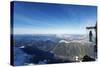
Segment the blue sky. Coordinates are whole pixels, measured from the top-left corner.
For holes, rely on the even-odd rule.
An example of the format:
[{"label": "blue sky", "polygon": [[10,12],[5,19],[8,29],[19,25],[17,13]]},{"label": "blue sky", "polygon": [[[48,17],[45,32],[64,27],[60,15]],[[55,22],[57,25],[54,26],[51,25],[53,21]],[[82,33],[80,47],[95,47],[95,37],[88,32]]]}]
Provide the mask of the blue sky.
[{"label": "blue sky", "polygon": [[86,31],[85,27],[88,26],[94,26],[96,22],[97,10],[96,6],[86,6],[74,5],[58,4],[54,4],[38,3],[24,2],[20,2],[16,1],[15,3],[14,1],[14,15],[13,13],[14,20],[13,25],[14,23],[14,34],[85,34],[86,32]]}]

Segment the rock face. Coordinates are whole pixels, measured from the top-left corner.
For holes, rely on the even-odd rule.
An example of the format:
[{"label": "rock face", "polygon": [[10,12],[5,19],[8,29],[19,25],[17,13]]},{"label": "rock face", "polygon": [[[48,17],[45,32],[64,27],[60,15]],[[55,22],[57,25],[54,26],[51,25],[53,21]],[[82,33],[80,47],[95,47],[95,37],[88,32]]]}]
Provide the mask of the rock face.
[{"label": "rock face", "polygon": [[90,61],[95,61],[95,59],[90,57],[87,55],[85,55],[82,59],[83,62]]},{"label": "rock face", "polygon": [[29,36],[31,35],[26,36],[22,35],[24,36],[17,36],[17,39],[15,36],[14,43],[14,65],[21,65],[36,64],[46,64],[61,63],[65,63],[83,61],[83,62],[86,61],[90,61],[95,60],[94,57],[95,57],[94,46],[95,44],[91,42],[87,42],[87,40],[77,38],[77,36],[74,37],[74,40],[72,35],[72,38],[69,38],[69,39],[65,37],[66,38],[60,38],[48,36],[47,37],[39,36]]},{"label": "rock face", "polygon": [[61,42],[52,50],[52,52],[63,59],[69,59],[73,61],[77,60],[76,59],[76,57],[77,55],[79,60],[85,56],[86,55],[87,55],[94,58],[94,47],[92,43],[86,43],[76,42],[72,42],[68,43],[70,42],[63,42],[65,41]]}]

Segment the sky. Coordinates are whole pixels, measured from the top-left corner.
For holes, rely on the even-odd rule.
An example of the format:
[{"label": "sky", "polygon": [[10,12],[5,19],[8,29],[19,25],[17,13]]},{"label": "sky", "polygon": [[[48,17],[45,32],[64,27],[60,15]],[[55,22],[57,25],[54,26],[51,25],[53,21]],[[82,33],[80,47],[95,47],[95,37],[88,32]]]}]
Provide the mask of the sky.
[{"label": "sky", "polygon": [[84,6],[80,5],[62,4],[56,4],[44,3],[28,2],[23,2],[15,1],[13,7],[14,8],[13,11],[13,28],[14,34],[85,34],[86,32],[86,27],[89,26],[94,26],[96,24],[97,16],[97,7],[95,6]]}]

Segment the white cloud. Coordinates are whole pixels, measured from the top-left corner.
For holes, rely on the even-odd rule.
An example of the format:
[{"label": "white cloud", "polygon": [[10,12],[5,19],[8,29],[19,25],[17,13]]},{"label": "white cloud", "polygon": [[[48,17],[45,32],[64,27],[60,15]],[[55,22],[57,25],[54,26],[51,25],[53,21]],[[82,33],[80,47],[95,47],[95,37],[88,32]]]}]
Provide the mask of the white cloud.
[{"label": "white cloud", "polygon": [[14,34],[85,34],[86,32],[87,31],[80,29],[82,28],[79,29],[75,29],[77,28],[73,29],[60,29],[62,28],[56,29],[39,29],[25,28],[15,28],[14,30]]}]

